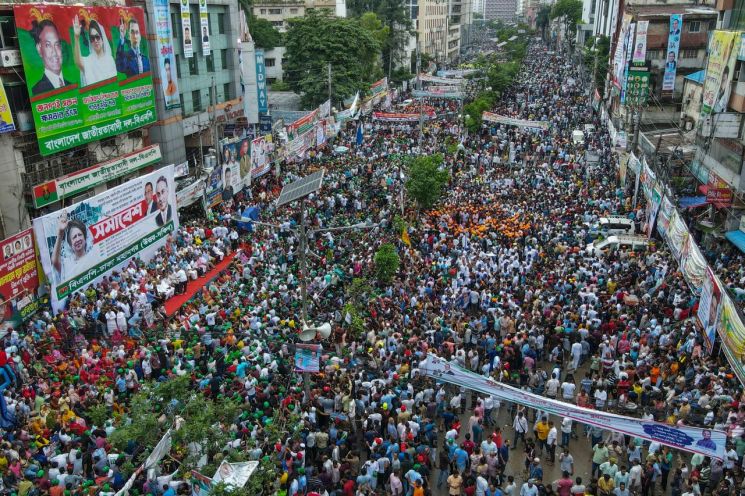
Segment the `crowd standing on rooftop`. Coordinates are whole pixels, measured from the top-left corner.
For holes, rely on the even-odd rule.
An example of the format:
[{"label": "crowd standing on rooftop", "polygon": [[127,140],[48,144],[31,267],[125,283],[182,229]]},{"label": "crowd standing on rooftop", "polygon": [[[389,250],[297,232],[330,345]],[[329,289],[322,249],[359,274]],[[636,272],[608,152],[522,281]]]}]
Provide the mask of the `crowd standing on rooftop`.
[{"label": "crowd standing on rooftop", "polygon": [[[551,123],[548,132],[487,123],[479,133],[466,134],[457,120],[455,103],[429,102],[445,118],[428,122],[421,136],[416,125],[367,122],[364,142],[358,146],[352,124],[337,138],[351,149],[343,156],[321,148],[301,164],[283,165],[281,177],[265,176],[244,197],[183,225],[151,261],[133,259],[128,266],[72,297],[65,313],[37,315],[26,328],[5,335],[0,365],[13,371],[5,396],[12,422],[0,439],[1,491],[19,495],[116,494],[153,446],[131,445],[119,452],[109,439],[133,415],[131,397],[151,384],[183,380],[210,400],[230,398],[240,414],[218,426],[234,436],[216,456],[217,461],[235,452],[274,467],[278,478],[265,494],[322,495],[615,496],[669,494],[676,496],[730,495],[741,491],[745,427],[743,390],[719,355],[710,356],[692,318],[697,304],[663,243],[653,241],[644,252],[587,253],[585,246],[594,238],[590,226],[608,214],[627,216],[644,228],[645,210],[631,208],[627,193],[618,186],[609,135],[589,104],[577,68],[539,42],[531,42],[517,82],[499,99],[495,114]],[[432,352],[480,374],[565,402],[673,424],[706,426],[727,431],[730,443],[724,461],[689,455],[606,429],[588,426],[433,381],[420,373],[419,363]],[[374,228],[311,235],[308,282],[310,320],[332,324],[317,374],[295,374],[292,349],[302,322],[297,208],[273,206],[280,186],[321,167],[327,170],[323,189],[305,200],[310,229],[363,223]],[[444,197],[432,210],[418,214],[408,207],[405,243],[392,221],[401,207],[402,171],[409,156],[442,154],[451,179]],[[199,494],[194,474],[160,465],[149,471],[137,471],[128,494]],[[374,253],[383,241],[396,243],[402,265],[390,285],[374,281]],[[239,231],[233,217],[250,204],[279,227]],[[355,328],[346,306],[354,279],[370,281],[362,293],[362,328]],[[205,287],[171,316],[163,303],[196,283]],[[110,417],[98,426],[89,413],[95,405],[104,405]],[[593,123],[583,145],[571,141],[571,131]],[[227,268],[205,285],[203,277],[229,256]],[[272,439],[273,421],[295,421]],[[601,157],[596,165],[585,162],[587,148]],[[456,154],[445,145],[449,137],[461,143]],[[591,461],[574,458],[576,452],[590,453]],[[168,420],[166,407],[150,405]],[[180,462],[177,449],[168,463]]]}]

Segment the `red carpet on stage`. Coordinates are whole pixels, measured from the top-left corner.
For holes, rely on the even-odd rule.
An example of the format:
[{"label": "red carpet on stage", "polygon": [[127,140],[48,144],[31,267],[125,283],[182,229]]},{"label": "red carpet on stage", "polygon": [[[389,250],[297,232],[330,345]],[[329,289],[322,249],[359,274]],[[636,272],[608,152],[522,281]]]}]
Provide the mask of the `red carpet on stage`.
[{"label": "red carpet on stage", "polygon": [[226,269],[237,253],[233,252],[225,258],[203,277],[193,280],[188,280],[186,291],[182,294],[176,295],[165,302],[165,309],[168,316],[172,315],[183,305],[188,301],[201,289]]}]

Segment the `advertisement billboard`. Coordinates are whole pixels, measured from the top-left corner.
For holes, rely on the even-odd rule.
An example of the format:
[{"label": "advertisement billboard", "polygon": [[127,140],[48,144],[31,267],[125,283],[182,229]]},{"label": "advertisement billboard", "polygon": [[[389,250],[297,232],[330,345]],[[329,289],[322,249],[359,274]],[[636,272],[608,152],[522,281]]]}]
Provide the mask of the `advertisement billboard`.
[{"label": "advertisement billboard", "polygon": [[683,28],[683,14],[675,14],[670,16],[670,20],[668,36],[668,45],[665,57],[665,69],[663,77],[662,91],[673,91],[675,87],[675,82],[677,71],[677,66],[679,51],[681,33]]},{"label": "advertisement billboard", "polygon": [[4,86],[0,78],[0,133],[10,132],[16,129]]},{"label": "advertisement billboard", "polygon": [[741,37],[739,32],[723,31],[714,31],[709,47],[709,55],[704,84],[701,111],[701,116],[706,116],[712,113],[726,112],[728,104]]},{"label": "advertisement billboard", "polygon": [[210,55],[210,43],[209,22],[209,18],[206,0],[199,0],[200,31],[201,42],[202,46],[202,52],[205,57]]},{"label": "advertisement billboard", "polygon": [[258,178],[271,170],[271,154],[274,149],[271,135],[267,135],[256,138],[252,141],[251,150],[251,170],[250,179]]},{"label": "advertisement billboard", "polygon": [[36,253],[31,229],[27,229],[0,242],[0,321],[3,327],[7,326],[16,327],[33,314],[39,307],[38,294],[39,282]]},{"label": "advertisement billboard", "polygon": [[143,11],[133,7],[97,7],[31,4],[15,4],[14,11],[18,38],[39,146],[42,155],[48,155],[90,142],[121,134],[154,122],[156,115]]},{"label": "advertisement billboard", "polygon": [[636,28],[636,39],[634,44],[634,48],[632,60],[632,63],[637,64],[644,64],[646,58],[647,38],[649,21],[638,21]]},{"label": "advertisement billboard", "polygon": [[193,42],[191,28],[191,14],[189,4],[189,0],[180,0],[180,15],[182,27],[183,51],[184,57],[189,58],[193,57]]},{"label": "advertisement billboard", "polygon": [[43,269],[50,282],[52,307],[55,313],[64,307],[67,297],[127,263],[135,256],[149,258],[165,243],[168,236],[179,226],[176,203],[176,189],[173,164],[133,180],[69,207],[35,219],[33,225]]},{"label": "advertisement billboard", "polygon": [[[249,175],[251,166],[250,153],[251,139],[247,137],[245,138],[239,138],[225,139],[220,142],[220,151],[222,159],[222,165],[230,169],[229,176],[229,181],[225,181],[225,167],[222,175],[223,188],[228,189],[227,193],[231,192],[228,188],[232,188],[232,193],[235,194],[242,190],[244,184],[250,184],[250,179]],[[223,195],[223,200],[227,201],[230,199]]]},{"label": "advertisement billboard", "polygon": [[169,0],[154,0],[154,21],[156,29],[156,44],[158,56],[158,70],[161,88],[164,98],[164,103],[167,110],[178,108],[180,107],[180,100],[178,86],[175,69],[175,57],[172,40],[173,27],[171,24],[169,4]]},{"label": "advertisement billboard", "polygon": [[158,162],[161,158],[161,153],[159,145],[155,144],[133,153],[114,159],[110,161],[85,168],[59,178],[34,186],[32,193],[35,208],[41,208],[68,197],[76,196],[99,185],[131,173]]},{"label": "advertisement billboard", "polygon": [[707,352],[711,353],[717,332],[717,325],[719,321],[720,315],[722,296],[722,291],[719,285],[716,277],[710,267],[707,267],[700,298],[697,315],[700,324],[704,330],[703,334],[705,341]]}]

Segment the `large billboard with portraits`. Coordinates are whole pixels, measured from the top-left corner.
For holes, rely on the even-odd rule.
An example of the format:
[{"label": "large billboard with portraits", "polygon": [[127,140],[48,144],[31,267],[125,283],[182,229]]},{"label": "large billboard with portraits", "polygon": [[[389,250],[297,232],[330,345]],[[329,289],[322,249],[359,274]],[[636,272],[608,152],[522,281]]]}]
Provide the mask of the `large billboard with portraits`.
[{"label": "large billboard with portraits", "polygon": [[173,164],[133,180],[71,206],[35,219],[33,225],[43,269],[50,282],[52,306],[55,312],[63,308],[68,296],[77,291],[85,288],[110,272],[123,266],[136,256],[148,259],[165,243],[168,236],[179,226]]},{"label": "large billboard with portraits", "polygon": [[48,155],[87,143],[122,134],[156,121],[156,114],[145,20],[142,9],[131,7],[70,6],[51,4],[15,4],[14,9],[18,38],[40,151],[42,155]]}]

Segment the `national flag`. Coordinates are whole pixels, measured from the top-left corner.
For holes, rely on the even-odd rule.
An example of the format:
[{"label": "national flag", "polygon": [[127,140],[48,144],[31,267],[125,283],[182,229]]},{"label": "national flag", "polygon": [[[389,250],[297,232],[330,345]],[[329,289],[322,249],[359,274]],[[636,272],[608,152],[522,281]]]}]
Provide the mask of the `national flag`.
[{"label": "national flag", "polygon": [[356,143],[359,147],[363,142],[363,134],[362,125],[363,124],[359,123],[357,128],[356,137]]},{"label": "national flag", "polygon": [[401,240],[409,247],[411,247],[411,243],[407,228],[404,226],[402,230]]},{"label": "national flag", "polygon": [[38,185],[33,188],[34,202],[37,208],[53,203],[59,200],[58,194],[55,181],[48,181],[48,182]]}]

